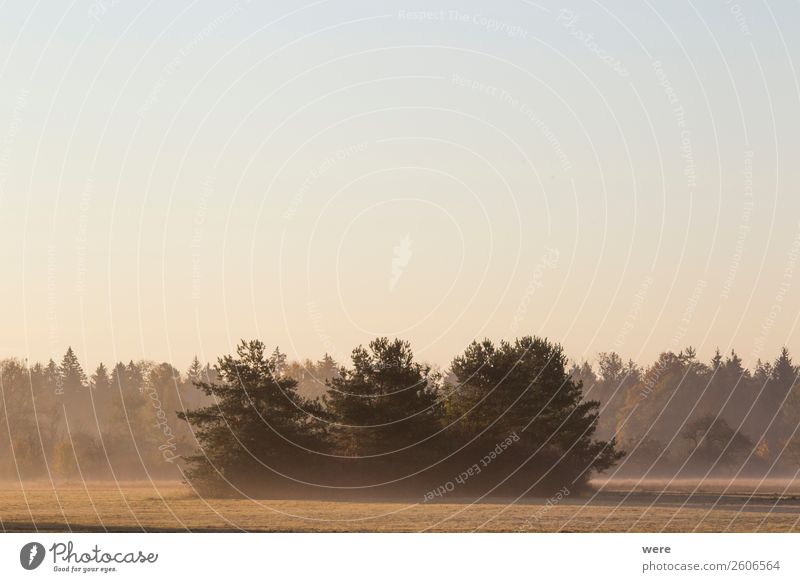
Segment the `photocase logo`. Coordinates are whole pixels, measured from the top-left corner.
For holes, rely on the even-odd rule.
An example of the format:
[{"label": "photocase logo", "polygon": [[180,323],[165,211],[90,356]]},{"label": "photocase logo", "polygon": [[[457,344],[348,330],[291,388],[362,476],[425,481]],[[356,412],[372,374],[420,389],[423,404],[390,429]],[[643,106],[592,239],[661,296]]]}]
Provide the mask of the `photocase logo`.
[{"label": "photocase logo", "polygon": [[20,552],[20,562],[23,568],[27,570],[33,570],[40,566],[45,557],[45,549],[43,545],[37,542],[30,542],[23,546]]},{"label": "photocase logo", "polygon": [[412,256],[410,236],[406,235],[393,247],[393,257],[391,263],[391,274],[389,290],[393,291],[399,280],[405,268],[410,262]]}]

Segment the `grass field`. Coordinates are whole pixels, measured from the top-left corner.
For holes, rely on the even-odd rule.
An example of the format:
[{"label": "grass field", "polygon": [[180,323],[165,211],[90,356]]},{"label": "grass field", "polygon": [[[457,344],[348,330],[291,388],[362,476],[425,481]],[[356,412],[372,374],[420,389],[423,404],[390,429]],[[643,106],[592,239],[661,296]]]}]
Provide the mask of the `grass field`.
[{"label": "grass field", "polygon": [[56,492],[50,485],[0,485],[0,519],[3,531],[160,531],[403,532],[429,531],[568,532],[662,532],[779,532],[800,531],[800,500],[795,489],[778,484],[764,484],[753,496],[754,485],[737,484],[721,496],[725,483],[705,483],[694,493],[697,483],[619,482],[601,483],[597,494],[579,497],[568,496],[553,505],[542,499],[515,503],[498,499],[479,503],[451,498],[439,503],[401,502],[366,503],[274,500],[202,499],[180,483],[97,483],[60,486]]}]

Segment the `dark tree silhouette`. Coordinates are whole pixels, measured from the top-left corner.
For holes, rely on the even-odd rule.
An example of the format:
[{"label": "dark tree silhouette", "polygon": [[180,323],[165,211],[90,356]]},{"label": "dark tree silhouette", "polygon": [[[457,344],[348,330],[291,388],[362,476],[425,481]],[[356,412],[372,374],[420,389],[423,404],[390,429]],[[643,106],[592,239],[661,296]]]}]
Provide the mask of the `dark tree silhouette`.
[{"label": "dark tree silhouette", "polygon": [[242,342],[237,348],[236,355],[220,358],[217,367],[219,382],[200,382],[197,386],[213,399],[213,404],[191,411],[178,413],[179,417],[191,424],[201,447],[200,452],[188,458],[188,479],[205,490],[224,492],[232,485],[238,488],[279,486],[281,473],[302,472],[303,467],[298,467],[297,458],[303,450],[325,451],[325,426],[320,420],[326,413],[319,404],[303,398],[297,394],[295,380],[279,373],[285,358],[277,351],[267,358],[264,344],[259,341]]},{"label": "dark tree silhouette", "polygon": [[73,350],[69,347],[63,358],[59,369],[59,373],[63,382],[66,391],[84,388],[87,384],[87,378]]},{"label": "dark tree silhouette", "polygon": [[365,348],[361,346],[352,351],[352,368],[342,368],[337,376],[329,382],[327,405],[335,424],[332,434],[335,450],[346,458],[341,466],[349,483],[360,484],[388,478],[400,479],[415,475],[437,459],[439,442],[432,438],[440,429],[441,410],[437,397],[438,376],[430,367],[415,362],[409,342],[378,337]]},{"label": "dark tree silhouette", "polygon": [[521,473],[525,480],[532,482],[549,474],[545,483],[556,482],[561,486],[568,480],[568,486],[580,487],[594,471],[604,471],[623,455],[615,449],[614,438],[607,442],[593,439],[598,419],[598,402],[583,400],[582,385],[573,381],[566,368],[567,360],[561,347],[544,339],[527,336],[511,342],[502,341],[497,347],[488,340],[470,345],[462,356],[455,358],[452,369],[459,382],[454,401],[448,408],[449,420],[461,434],[461,438],[472,442],[471,448],[489,449],[513,432],[521,438],[511,453],[503,453],[504,462],[494,466],[519,466],[520,459],[530,459]]}]

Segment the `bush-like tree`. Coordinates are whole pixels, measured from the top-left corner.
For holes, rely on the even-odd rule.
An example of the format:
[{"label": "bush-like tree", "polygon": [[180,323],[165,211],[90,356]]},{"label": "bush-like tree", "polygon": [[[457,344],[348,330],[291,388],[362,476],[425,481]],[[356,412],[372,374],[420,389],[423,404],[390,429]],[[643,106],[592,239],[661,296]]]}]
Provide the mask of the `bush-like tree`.
[{"label": "bush-like tree", "polygon": [[725,470],[739,466],[753,451],[754,445],[748,437],[730,427],[724,419],[711,415],[706,415],[689,422],[681,431],[681,436],[689,442],[692,463],[710,471],[717,469]]}]

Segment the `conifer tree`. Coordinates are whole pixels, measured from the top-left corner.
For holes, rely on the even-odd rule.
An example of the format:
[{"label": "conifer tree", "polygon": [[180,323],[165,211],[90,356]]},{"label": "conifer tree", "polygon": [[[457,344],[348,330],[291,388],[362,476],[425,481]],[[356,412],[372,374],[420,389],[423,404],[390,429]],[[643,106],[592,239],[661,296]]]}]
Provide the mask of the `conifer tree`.
[{"label": "conifer tree", "polygon": [[367,348],[360,346],[352,351],[352,368],[342,368],[339,376],[331,380],[328,398],[328,407],[338,425],[334,433],[338,449],[344,455],[357,457],[390,453],[386,461],[391,463],[391,453],[415,446],[419,458],[435,454],[432,445],[427,442],[441,427],[440,422],[441,411],[436,392],[439,377],[430,368],[415,361],[409,342],[381,337],[372,341]]},{"label": "conifer tree", "polygon": [[593,439],[598,419],[599,402],[583,400],[582,385],[573,381],[566,368],[567,360],[561,347],[540,338],[526,336],[511,342],[502,341],[497,346],[489,340],[472,343],[462,355],[453,360],[452,369],[460,384],[457,392],[458,406],[450,408],[449,419],[460,431],[463,439],[477,444],[478,449],[486,449],[513,434],[521,440],[512,453],[504,453],[504,459],[520,463],[520,459],[538,458],[541,462],[528,466],[532,477],[549,469],[556,475],[577,483],[583,483],[593,471],[602,471],[613,465],[623,455],[617,451],[614,438],[607,442]]},{"label": "conifer tree", "polygon": [[66,390],[82,388],[87,385],[87,378],[72,348],[69,347],[63,358],[59,369],[59,373]]},{"label": "conifer tree", "polygon": [[177,416],[191,425],[201,448],[199,453],[187,459],[189,465],[187,476],[195,485],[207,491],[225,492],[231,486],[238,488],[254,483],[270,484],[282,473],[291,472],[293,467],[301,471],[305,468],[297,466],[296,459],[302,451],[325,451],[325,424],[320,420],[325,414],[321,406],[297,395],[295,380],[279,372],[285,357],[277,351],[267,358],[262,341],[240,342],[235,354],[220,358],[217,365],[218,381],[212,382],[201,381],[197,385],[206,395],[213,398],[213,404],[191,411],[179,411]]}]

